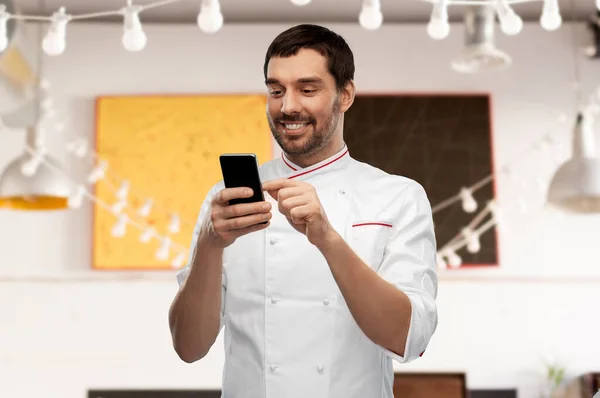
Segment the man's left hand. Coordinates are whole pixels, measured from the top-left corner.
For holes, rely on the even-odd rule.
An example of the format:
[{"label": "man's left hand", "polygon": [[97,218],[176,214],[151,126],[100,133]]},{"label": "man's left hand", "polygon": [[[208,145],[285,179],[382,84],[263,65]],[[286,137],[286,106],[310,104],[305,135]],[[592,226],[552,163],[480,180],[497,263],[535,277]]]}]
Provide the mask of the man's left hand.
[{"label": "man's left hand", "polygon": [[298,231],[306,235],[309,241],[314,245],[318,247],[325,244],[335,231],[331,225],[323,208],[314,187],[308,183],[304,182],[287,179],[279,179],[263,183],[263,190],[268,192],[278,203],[278,209],[288,220],[291,225]]}]

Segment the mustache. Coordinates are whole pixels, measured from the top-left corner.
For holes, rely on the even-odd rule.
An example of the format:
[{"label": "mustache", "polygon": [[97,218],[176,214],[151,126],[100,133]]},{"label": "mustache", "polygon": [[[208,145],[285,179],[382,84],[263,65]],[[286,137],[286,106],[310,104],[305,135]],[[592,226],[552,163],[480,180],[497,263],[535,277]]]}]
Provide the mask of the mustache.
[{"label": "mustache", "polygon": [[282,123],[312,123],[314,120],[312,118],[308,118],[299,116],[281,116],[276,119],[277,122]]}]

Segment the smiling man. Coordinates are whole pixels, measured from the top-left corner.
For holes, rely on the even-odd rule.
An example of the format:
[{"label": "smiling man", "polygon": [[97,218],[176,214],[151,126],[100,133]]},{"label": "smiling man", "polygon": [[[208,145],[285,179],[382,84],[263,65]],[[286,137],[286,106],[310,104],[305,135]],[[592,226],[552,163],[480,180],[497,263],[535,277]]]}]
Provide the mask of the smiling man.
[{"label": "smiling man", "polygon": [[175,350],[185,362],[194,362],[206,356],[221,329],[225,327],[225,362],[223,398],[393,398],[393,360],[406,364],[422,355],[437,327],[437,278],[435,260],[436,248],[431,209],[424,189],[415,181],[391,174],[351,158],[343,136],[344,113],[351,107],[355,94],[353,53],[341,35],[316,25],[298,25],[279,34],[268,48],[264,66],[265,80],[268,92],[267,116],[273,136],[283,151],[282,156],[259,167],[267,201],[260,203],[228,205],[231,199],[252,195],[245,188],[225,189],[222,180],[211,189],[202,205],[193,238],[191,260],[178,276],[180,288],[170,308],[169,321]]}]

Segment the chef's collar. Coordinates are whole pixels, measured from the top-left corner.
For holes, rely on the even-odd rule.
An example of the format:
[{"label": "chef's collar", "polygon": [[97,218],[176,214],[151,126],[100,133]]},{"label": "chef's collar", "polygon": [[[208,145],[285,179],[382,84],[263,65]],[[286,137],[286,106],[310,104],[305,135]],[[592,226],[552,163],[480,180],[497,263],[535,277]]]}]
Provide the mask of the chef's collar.
[{"label": "chef's collar", "polygon": [[323,174],[343,170],[348,164],[350,160],[349,150],[345,144],[342,149],[332,156],[318,163],[304,168],[295,164],[283,153],[281,158],[288,173],[285,177],[289,179],[304,179]]}]

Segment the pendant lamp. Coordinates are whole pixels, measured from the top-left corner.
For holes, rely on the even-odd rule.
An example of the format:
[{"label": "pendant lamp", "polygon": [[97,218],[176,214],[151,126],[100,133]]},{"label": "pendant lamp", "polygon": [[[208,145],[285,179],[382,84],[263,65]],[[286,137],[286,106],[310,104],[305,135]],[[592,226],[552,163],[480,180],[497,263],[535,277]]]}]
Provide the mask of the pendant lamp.
[{"label": "pendant lamp", "polygon": [[[56,169],[63,170],[56,160],[44,153],[33,154],[26,150],[23,154],[12,160],[0,174],[0,208],[16,210],[35,211],[60,210],[68,208],[68,198],[71,192],[69,181],[60,174],[56,173]],[[35,146],[37,131],[37,127],[29,127],[26,131],[27,136],[26,141],[27,147],[42,150]]]},{"label": "pendant lamp", "polygon": [[576,120],[573,133],[572,157],[559,167],[551,180],[547,197],[549,205],[565,212],[587,214],[593,213],[600,214],[600,161],[596,155],[596,144],[594,140],[594,133],[591,127],[591,121],[586,119],[584,113],[578,113]]},{"label": "pendant lamp", "polygon": [[[33,51],[34,46],[26,38],[23,25],[14,26],[11,24],[7,32],[10,42],[0,54],[0,119],[3,125],[12,130],[24,130],[26,135],[26,145],[22,154],[8,163],[4,169],[0,169],[0,208],[19,210],[49,210],[66,209],[70,190],[69,181],[55,170],[63,170],[56,160],[47,154],[40,142],[42,125],[40,112],[41,94],[40,86],[42,85],[40,76],[42,55],[40,51]],[[13,11],[12,2],[0,0],[0,4],[9,12]],[[0,127],[0,143],[3,132]],[[31,93],[37,88],[37,93]]]},{"label": "pendant lamp", "polygon": [[496,48],[494,41],[494,35],[496,12],[495,8],[488,5],[473,5],[465,8],[464,21],[464,35],[465,49],[463,53],[452,60],[451,66],[455,71],[463,73],[478,73],[506,68],[512,64],[512,57]]}]

